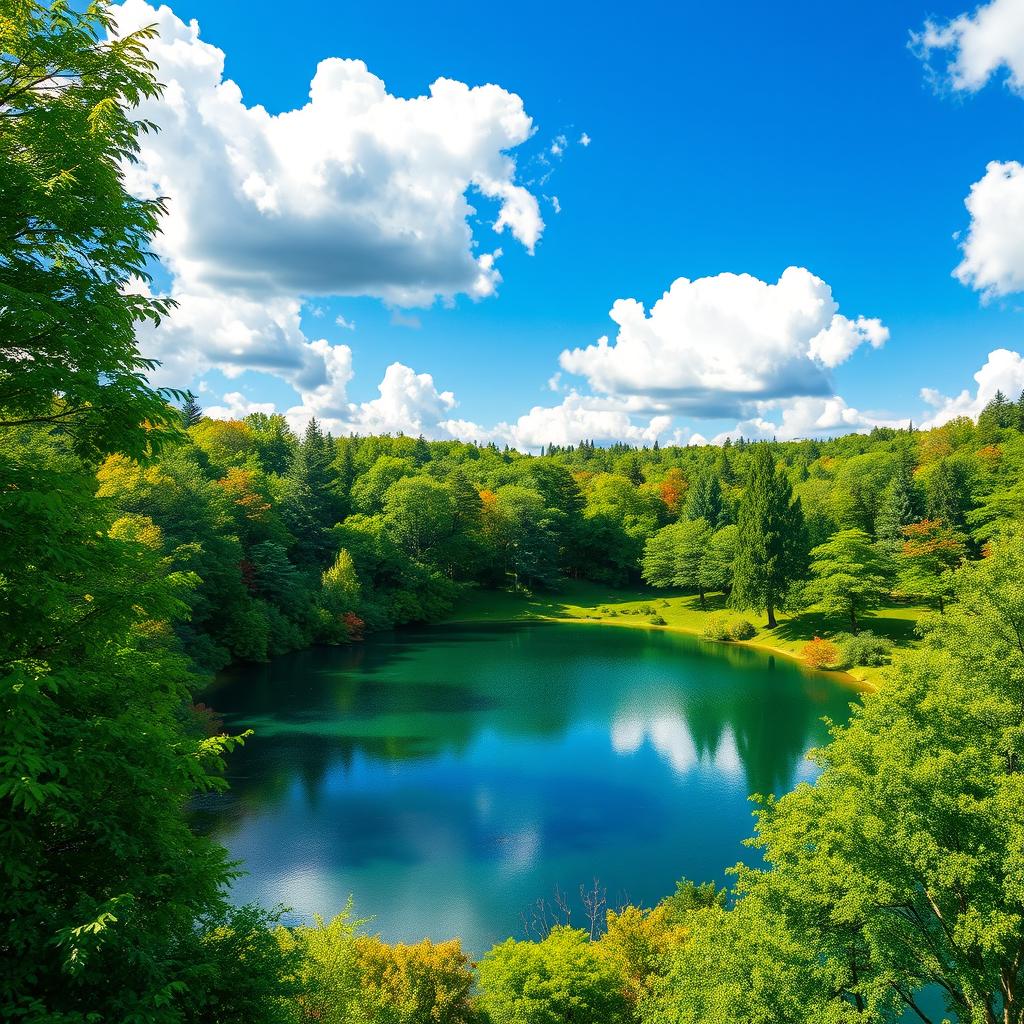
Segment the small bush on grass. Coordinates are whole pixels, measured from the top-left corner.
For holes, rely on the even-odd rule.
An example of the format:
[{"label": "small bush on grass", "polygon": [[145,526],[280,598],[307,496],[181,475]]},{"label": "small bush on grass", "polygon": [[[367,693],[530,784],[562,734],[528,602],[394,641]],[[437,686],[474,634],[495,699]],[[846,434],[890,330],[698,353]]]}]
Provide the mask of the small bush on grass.
[{"label": "small bush on grass", "polygon": [[864,631],[857,635],[842,633],[834,636],[833,640],[840,652],[840,666],[844,668],[863,666],[877,667],[888,663],[893,647],[892,642],[869,631]]},{"label": "small bush on grass", "polygon": [[701,635],[704,639],[722,641],[736,641],[749,639],[756,635],[757,631],[753,624],[741,616],[722,613],[717,613],[708,617],[701,631]]},{"label": "small bush on grass", "polygon": [[813,668],[822,669],[837,667],[842,656],[837,644],[817,636],[804,646],[801,653],[804,660]]}]

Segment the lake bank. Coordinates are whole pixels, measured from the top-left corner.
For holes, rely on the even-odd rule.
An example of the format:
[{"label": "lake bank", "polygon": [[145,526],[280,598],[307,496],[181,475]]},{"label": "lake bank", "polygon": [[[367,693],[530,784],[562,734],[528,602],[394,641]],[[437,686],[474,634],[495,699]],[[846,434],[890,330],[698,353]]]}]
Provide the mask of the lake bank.
[{"label": "lake bank", "polygon": [[[619,589],[583,581],[569,581],[557,592],[526,595],[502,591],[474,591],[444,620],[453,623],[488,623],[544,621],[602,625],[679,633],[699,637],[710,615],[727,610],[722,594],[708,595],[705,609],[701,609],[698,596],[677,591],[636,587]],[[800,654],[802,647],[816,636],[828,636],[843,628],[841,623],[820,613],[806,612],[792,616],[781,612],[776,629],[765,629],[758,618],[744,613],[759,628],[756,636],[746,641],[705,641],[732,647],[749,647],[785,657],[806,666]],[[914,627],[924,608],[897,604],[879,610],[865,621],[864,628],[893,642],[897,650],[914,644]],[[827,671],[827,676],[862,689],[877,690],[883,667],[857,667],[847,671]],[[665,621],[657,625],[650,621],[656,615]],[[653,613],[639,610],[653,608]]]}]

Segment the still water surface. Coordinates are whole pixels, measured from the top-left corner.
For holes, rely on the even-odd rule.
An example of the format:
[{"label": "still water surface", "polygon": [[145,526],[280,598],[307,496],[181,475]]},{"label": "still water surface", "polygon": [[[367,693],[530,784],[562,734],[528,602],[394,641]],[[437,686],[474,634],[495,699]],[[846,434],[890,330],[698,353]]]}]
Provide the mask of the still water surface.
[{"label": "still water surface", "polygon": [[316,649],[238,670],[206,697],[230,729],[255,728],[256,736],[230,758],[230,795],[208,799],[196,811],[201,826],[213,833],[249,871],[233,888],[235,902],[285,903],[298,919],[333,915],[353,893],[358,915],[375,917],[373,927],[389,942],[460,936],[472,954],[522,930],[520,914],[557,886],[570,893],[597,877],[613,905],[626,899],[649,905],[672,890],[677,877],[723,880],[726,866],[758,856],[741,845],[752,827],[750,792],[783,792],[814,773],[803,754],[828,739],[822,716],[845,721],[853,691],[796,665],[749,649],[724,647],[669,633],[582,625],[534,625],[412,629],[342,649]]}]

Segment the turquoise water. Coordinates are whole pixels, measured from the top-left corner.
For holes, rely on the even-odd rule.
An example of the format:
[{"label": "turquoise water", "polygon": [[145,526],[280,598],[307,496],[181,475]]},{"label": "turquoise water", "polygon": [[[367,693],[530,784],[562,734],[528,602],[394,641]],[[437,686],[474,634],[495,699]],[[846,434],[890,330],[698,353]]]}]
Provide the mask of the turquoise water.
[{"label": "turquoise water", "polygon": [[612,906],[627,901],[650,904],[672,891],[677,877],[724,880],[726,867],[758,855],[741,845],[752,829],[750,792],[783,792],[814,773],[803,754],[828,739],[822,716],[845,721],[853,691],[780,658],[663,632],[581,625],[534,625],[411,629],[342,649],[317,649],[238,670],[206,697],[231,730],[253,728],[257,735],[230,759],[231,794],[203,801],[196,816],[248,870],[232,889],[236,902],[285,903],[296,920],[335,913],[353,893],[358,915],[375,917],[372,928],[390,942],[460,937],[473,954],[523,930],[522,915],[557,887],[570,894],[598,879]]}]

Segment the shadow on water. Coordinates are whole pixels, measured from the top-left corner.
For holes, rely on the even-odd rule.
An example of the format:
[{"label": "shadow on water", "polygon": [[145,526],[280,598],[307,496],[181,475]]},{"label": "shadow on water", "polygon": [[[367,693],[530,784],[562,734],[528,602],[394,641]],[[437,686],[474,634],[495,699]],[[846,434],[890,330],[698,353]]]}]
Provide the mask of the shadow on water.
[{"label": "shadow on water", "polygon": [[315,649],[231,672],[205,697],[231,729],[254,728],[257,735],[230,758],[230,794],[202,799],[195,808],[197,826],[216,835],[251,873],[236,885],[235,898],[288,903],[303,917],[336,909],[352,891],[360,911],[375,914],[386,939],[461,936],[474,952],[515,931],[519,910],[557,884],[572,888],[597,874],[614,890],[651,903],[670,889],[676,876],[717,877],[745,853],[740,841],[751,831],[749,793],[783,792],[814,773],[803,755],[828,738],[822,715],[844,721],[852,692],[757,650],[716,646],[670,633],[559,624],[438,627],[403,631],[343,649]]}]

